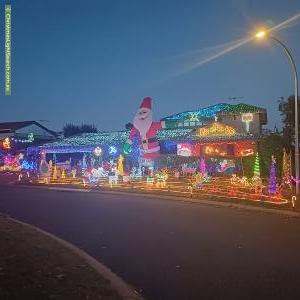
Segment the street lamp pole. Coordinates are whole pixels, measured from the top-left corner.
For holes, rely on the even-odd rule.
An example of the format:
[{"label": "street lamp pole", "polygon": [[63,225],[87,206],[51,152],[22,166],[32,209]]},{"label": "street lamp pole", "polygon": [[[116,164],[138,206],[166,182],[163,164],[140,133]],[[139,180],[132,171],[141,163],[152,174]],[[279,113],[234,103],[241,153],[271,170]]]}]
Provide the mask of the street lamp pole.
[{"label": "street lamp pole", "polygon": [[[295,115],[295,176],[296,194],[298,197],[299,193],[299,140],[299,130],[298,109],[298,77],[296,65],[291,53],[291,52],[287,46],[281,41],[277,38],[273,36],[268,36],[269,38],[273,40],[277,43],[284,49],[285,53],[287,56],[291,65],[293,71],[294,83]],[[265,37],[266,33],[265,31],[261,31],[256,33],[255,37],[259,39],[261,39]]]},{"label": "street lamp pole", "polygon": [[287,55],[293,71],[294,82],[295,112],[295,176],[296,194],[298,197],[299,193],[299,130],[298,109],[298,77],[296,65],[291,53],[291,52],[285,44],[277,38],[273,36],[268,37],[273,40],[279,44],[284,50],[286,54]]}]

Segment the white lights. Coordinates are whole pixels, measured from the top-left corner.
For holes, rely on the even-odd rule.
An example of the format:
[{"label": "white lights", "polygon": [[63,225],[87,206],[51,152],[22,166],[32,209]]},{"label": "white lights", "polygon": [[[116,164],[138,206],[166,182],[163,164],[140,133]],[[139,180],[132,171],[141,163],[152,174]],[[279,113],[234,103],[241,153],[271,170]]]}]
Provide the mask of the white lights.
[{"label": "white lights", "polygon": [[101,156],[102,154],[102,150],[99,146],[95,148],[94,151],[95,156]]}]

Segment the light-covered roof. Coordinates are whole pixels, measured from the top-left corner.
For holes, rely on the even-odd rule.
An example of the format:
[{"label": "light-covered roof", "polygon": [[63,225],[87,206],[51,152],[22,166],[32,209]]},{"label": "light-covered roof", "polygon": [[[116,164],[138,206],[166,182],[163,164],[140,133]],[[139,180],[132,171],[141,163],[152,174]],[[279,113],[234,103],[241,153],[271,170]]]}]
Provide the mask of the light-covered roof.
[{"label": "light-covered roof", "polygon": [[255,106],[247,104],[242,103],[236,104],[219,103],[208,107],[199,109],[197,110],[187,111],[171,115],[164,118],[161,120],[169,121],[167,120],[172,120],[193,119],[195,122],[195,119],[201,120],[202,119],[211,119],[218,115],[220,113],[248,113],[261,112],[265,112],[265,109]]}]

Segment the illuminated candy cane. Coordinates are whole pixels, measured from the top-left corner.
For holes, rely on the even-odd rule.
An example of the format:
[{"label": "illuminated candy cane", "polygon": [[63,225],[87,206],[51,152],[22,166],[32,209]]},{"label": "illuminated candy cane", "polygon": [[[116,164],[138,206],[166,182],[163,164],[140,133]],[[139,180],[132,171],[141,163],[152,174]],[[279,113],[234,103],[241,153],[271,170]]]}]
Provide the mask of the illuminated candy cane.
[{"label": "illuminated candy cane", "polygon": [[297,197],[296,196],[292,196],[292,206],[293,210],[295,207],[295,203],[297,199]]}]

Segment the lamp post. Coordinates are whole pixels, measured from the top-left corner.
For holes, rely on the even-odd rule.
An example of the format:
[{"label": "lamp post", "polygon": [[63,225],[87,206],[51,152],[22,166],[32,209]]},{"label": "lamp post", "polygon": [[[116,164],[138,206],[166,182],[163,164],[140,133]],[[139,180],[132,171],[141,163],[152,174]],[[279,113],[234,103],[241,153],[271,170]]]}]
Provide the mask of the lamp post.
[{"label": "lamp post", "polygon": [[[268,36],[268,38],[272,39],[284,49],[284,51],[288,58],[293,71],[294,82],[294,86],[295,108],[295,176],[296,194],[298,197],[299,193],[299,140],[299,130],[298,109],[298,78],[296,65],[291,53],[291,52],[287,46],[281,41],[277,38],[273,36]],[[265,32],[267,31],[258,31],[255,36],[257,39],[261,39],[265,37],[267,33]]]}]

